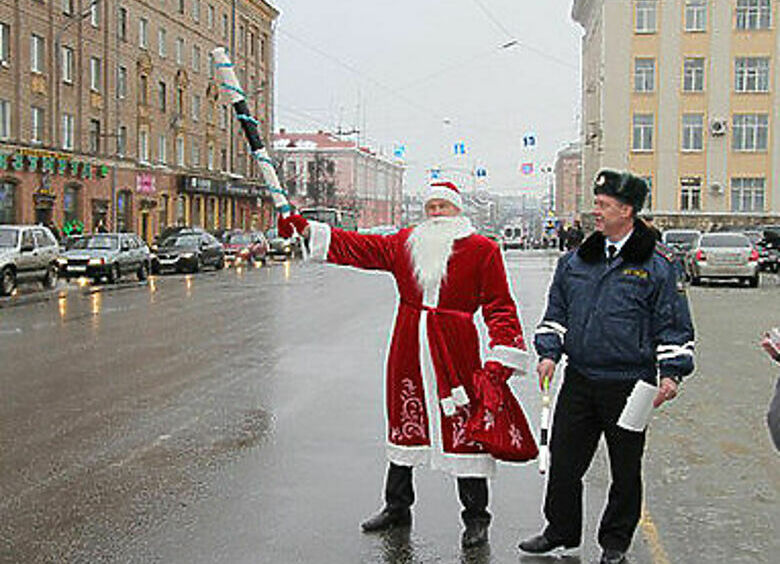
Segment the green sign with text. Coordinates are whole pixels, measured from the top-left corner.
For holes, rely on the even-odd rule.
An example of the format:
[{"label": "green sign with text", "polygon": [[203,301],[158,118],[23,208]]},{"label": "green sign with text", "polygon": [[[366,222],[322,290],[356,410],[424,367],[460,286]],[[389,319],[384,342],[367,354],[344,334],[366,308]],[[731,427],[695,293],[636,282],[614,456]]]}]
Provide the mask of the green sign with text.
[{"label": "green sign with text", "polygon": [[42,156],[37,154],[9,153],[0,152],[0,170],[6,170],[10,169],[17,172],[25,171],[46,173],[60,175],[67,175],[84,179],[92,179],[93,175],[99,178],[106,178],[109,169],[107,165],[96,165],[90,162],[73,159],[63,155]]}]

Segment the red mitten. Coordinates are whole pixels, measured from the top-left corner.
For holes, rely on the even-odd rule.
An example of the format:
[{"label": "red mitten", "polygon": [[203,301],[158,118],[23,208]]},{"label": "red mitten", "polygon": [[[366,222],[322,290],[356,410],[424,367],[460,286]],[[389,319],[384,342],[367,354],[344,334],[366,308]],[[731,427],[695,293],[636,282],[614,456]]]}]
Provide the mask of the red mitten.
[{"label": "red mitten", "polygon": [[484,370],[488,372],[492,379],[496,382],[504,382],[514,374],[514,369],[508,367],[497,361],[487,361],[484,366]]},{"label": "red mitten", "polygon": [[279,235],[284,238],[289,238],[293,236],[296,231],[300,234],[303,234],[304,229],[308,226],[309,223],[307,219],[300,215],[296,214],[292,214],[285,218],[279,215],[277,223],[278,231]]}]

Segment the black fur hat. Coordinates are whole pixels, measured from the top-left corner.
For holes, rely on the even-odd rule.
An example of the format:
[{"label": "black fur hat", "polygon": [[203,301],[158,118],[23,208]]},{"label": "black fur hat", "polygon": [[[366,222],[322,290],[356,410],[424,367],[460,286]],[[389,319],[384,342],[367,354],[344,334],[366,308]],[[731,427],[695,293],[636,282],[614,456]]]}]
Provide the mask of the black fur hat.
[{"label": "black fur hat", "polygon": [[647,183],[643,179],[628,172],[624,172],[607,169],[602,169],[596,176],[594,183],[594,195],[604,194],[615,198],[633,207],[635,212],[639,211],[643,208],[648,192],[648,188]]}]

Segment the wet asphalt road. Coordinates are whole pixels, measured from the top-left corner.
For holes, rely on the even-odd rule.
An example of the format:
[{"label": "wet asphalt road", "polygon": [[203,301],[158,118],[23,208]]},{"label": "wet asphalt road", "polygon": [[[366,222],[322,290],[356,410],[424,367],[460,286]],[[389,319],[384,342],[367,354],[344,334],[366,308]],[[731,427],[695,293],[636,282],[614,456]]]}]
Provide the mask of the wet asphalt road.
[{"label": "wet asphalt road", "polygon": [[[389,277],[330,267],[276,264],[262,269],[161,277],[144,287],[128,283],[113,291],[87,293],[71,285],[63,298],[0,310],[0,562],[253,562],[272,563],[551,562],[555,560],[520,556],[517,539],[536,533],[542,523],[543,482],[534,465],[502,465],[491,489],[491,546],[461,554],[459,512],[452,479],[432,471],[417,470],[415,520],[410,535],[363,535],[357,524],[379,507],[385,466],[382,367],[394,310],[394,290]],[[780,322],[780,280],[768,275],[757,290],[727,286],[692,288],[690,294],[698,336],[698,370],[676,402],[660,411],[651,425],[645,462],[646,513],[630,553],[630,563],[772,562],[779,549],[780,466],[765,431],[764,414],[778,371],[756,346],[761,331]],[[540,316],[555,256],[517,252],[506,258],[528,337]],[[581,556],[565,562],[591,562],[598,557],[594,531],[604,499],[607,465],[601,449],[588,476],[586,533]],[[533,379],[516,379],[512,384],[536,430],[540,402]]]}]

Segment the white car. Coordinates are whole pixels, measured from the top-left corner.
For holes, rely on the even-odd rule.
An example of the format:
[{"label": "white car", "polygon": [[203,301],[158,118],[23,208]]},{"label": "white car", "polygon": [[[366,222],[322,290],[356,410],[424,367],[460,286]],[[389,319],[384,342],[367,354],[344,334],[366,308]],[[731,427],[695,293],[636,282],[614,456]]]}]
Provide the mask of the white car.
[{"label": "white car", "polygon": [[58,267],[57,260],[59,253],[59,245],[50,230],[44,226],[34,225],[0,225],[0,295],[11,295],[19,282],[33,280],[41,281],[46,288],[52,288],[56,285],[58,278]]},{"label": "white car", "polygon": [[759,253],[753,246],[747,236],[740,233],[720,232],[702,234],[692,251],[689,266],[692,285],[698,285],[703,278],[734,278],[747,281],[749,287],[757,287],[759,283]]}]

